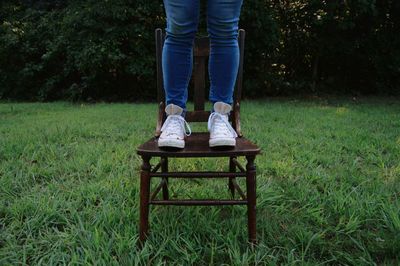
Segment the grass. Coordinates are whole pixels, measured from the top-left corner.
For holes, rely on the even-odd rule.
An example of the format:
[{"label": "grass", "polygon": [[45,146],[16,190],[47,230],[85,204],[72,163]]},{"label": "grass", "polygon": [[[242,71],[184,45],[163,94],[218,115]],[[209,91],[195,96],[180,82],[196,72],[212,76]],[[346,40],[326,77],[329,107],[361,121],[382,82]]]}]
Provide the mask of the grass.
[{"label": "grass", "polygon": [[[208,207],[190,207],[164,206],[151,208],[151,235],[143,249],[137,248],[138,195],[140,158],[135,154],[135,148],[151,136],[155,126],[156,104],[72,104],[63,102],[53,103],[0,103],[0,265],[39,264],[98,264],[102,265],[163,264],[191,264],[202,265],[215,264],[236,265],[259,264],[263,265],[302,264],[395,265],[400,263],[400,101],[396,99],[366,99],[355,101],[346,99],[282,100],[244,101],[242,107],[242,123],[244,134],[262,147],[264,153],[257,158],[257,217],[259,246],[253,250],[247,246],[246,209],[242,206]],[[225,180],[171,180],[171,196],[176,197],[229,197]],[[225,159],[174,159],[169,163],[172,170],[203,168],[211,170],[226,169],[228,165]],[[193,125],[196,130],[205,130],[205,124]]]}]

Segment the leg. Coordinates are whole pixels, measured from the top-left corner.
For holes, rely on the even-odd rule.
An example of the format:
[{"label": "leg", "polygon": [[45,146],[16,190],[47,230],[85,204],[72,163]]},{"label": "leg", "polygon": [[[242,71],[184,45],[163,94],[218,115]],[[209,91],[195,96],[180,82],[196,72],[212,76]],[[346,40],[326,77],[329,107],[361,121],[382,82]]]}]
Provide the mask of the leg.
[{"label": "leg", "polygon": [[199,0],[164,0],[164,4],[167,18],[166,37],[163,48],[162,59],[164,86],[166,98],[166,105],[172,103],[178,105],[186,110],[187,90],[193,67],[193,43],[197,30],[199,18]]},{"label": "leg", "polygon": [[233,102],[233,93],[238,71],[240,57],[239,52],[239,47],[237,39],[238,35],[238,25],[242,3],[243,0],[209,0],[207,8],[207,29],[209,34],[210,40],[209,76],[211,85],[209,95],[209,99],[212,103],[220,101],[230,104]]},{"label": "leg", "polygon": [[[168,179],[166,176],[164,179],[166,183],[164,184],[162,189],[163,193],[163,198],[164,200],[168,200],[169,199],[168,186]],[[164,160],[161,166],[161,172],[168,172],[168,157],[163,157]]]},{"label": "leg", "polygon": [[[229,180],[229,182],[228,186],[231,193],[232,198],[236,197],[235,196],[235,189],[233,183],[233,181],[234,177],[230,177]],[[236,165],[234,164],[232,159],[235,157],[230,157],[229,164],[229,171],[231,172],[235,172],[236,170]]]},{"label": "leg", "polygon": [[247,189],[248,211],[248,227],[249,241],[252,245],[256,244],[256,178],[256,169],[254,163],[255,156],[246,156],[247,161],[246,170],[246,183]]},{"label": "leg", "polygon": [[150,186],[150,174],[149,176],[151,166],[150,165],[150,157],[142,157],[143,162],[141,167],[140,180],[140,216],[139,235],[139,239],[142,244],[146,240],[149,228],[149,220],[148,222],[149,214],[149,208]]}]

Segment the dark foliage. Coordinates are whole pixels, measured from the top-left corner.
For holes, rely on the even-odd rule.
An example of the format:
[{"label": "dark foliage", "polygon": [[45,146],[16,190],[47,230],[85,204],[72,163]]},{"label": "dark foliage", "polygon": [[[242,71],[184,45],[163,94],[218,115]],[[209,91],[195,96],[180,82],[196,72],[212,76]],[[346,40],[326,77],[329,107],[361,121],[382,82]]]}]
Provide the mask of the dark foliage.
[{"label": "dark foliage", "polygon": [[[98,99],[113,100],[153,99],[155,94],[155,62],[154,29],[158,27],[165,28],[165,15],[162,1],[114,0],[65,0],[17,1],[1,1],[0,9],[0,98],[27,100],[52,100],[59,99],[82,100]],[[400,2],[395,0],[342,0],[338,1],[304,0],[291,1],[287,0],[244,0],[240,26],[247,31],[245,58],[245,95],[252,97],[256,95],[281,95],[325,92],[339,94],[399,94],[400,79]],[[204,9],[206,1],[202,1],[202,18],[198,34],[206,34]]]}]

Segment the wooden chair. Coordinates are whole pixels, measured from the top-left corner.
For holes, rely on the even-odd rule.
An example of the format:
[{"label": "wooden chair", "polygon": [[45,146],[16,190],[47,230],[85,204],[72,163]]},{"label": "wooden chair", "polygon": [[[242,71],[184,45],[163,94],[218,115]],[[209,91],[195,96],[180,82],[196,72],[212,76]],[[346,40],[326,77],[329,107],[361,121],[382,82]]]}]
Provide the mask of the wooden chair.
[{"label": "wooden chair", "polygon": [[[146,240],[149,230],[149,205],[184,205],[188,206],[201,205],[247,205],[248,223],[248,234],[250,243],[256,243],[256,168],[254,162],[256,155],[260,153],[260,148],[244,137],[240,128],[240,103],[242,87],[243,64],[245,31],[240,28],[238,38],[240,50],[240,62],[235,87],[233,108],[228,119],[239,136],[236,140],[236,146],[227,149],[215,148],[210,148],[208,144],[209,132],[193,132],[185,141],[185,148],[178,150],[159,148],[157,142],[161,127],[166,118],[165,110],[165,98],[163,84],[162,61],[162,50],[165,38],[165,32],[158,27],[155,31],[157,67],[158,117],[155,134],[152,138],[138,147],[137,152],[143,160],[140,175],[140,212],[139,239],[141,244]],[[168,178],[228,178],[228,186],[233,199],[221,200],[211,199],[170,200],[168,190]],[[209,55],[209,37],[196,37],[194,44],[194,111],[186,112],[186,121],[191,122],[207,122],[210,111],[205,110],[205,98],[206,60]],[[168,172],[168,161],[168,157],[229,157],[229,171],[221,172],[214,171]],[[150,193],[150,180],[156,177],[162,180],[151,195]],[[241,189],[236,181],[236,177],[246,177],[246,193]],[[237,159],[240,156],[244,156],[247,162],[246,168],[241,165]],[[152,157],[160,157],[159,162],[153,167],[149,164]],[[234,200],[235,189],[240,196],[241,200]],[[157,194],[162,190],[162,199],[156,199]]]}]

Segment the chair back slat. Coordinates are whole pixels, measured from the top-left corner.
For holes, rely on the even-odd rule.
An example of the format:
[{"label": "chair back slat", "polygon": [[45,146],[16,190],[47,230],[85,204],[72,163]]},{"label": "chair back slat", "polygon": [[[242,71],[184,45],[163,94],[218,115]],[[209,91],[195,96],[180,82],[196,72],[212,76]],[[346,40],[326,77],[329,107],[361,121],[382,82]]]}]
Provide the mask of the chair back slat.
[{"label": "chair back slat", "polygon": [[240,55],[239,66],[237,77],[235,85],[234,96],[234,105],[235,105],[241,101],[242,91],[243,75],[244,51],[245,31],[243,29],[239,29],[238,36],[239,51]]},{"label": "chair back slat", "polygon": [[199,37],[195,39],[193,52],[194,62],[193,61],[194,67],[193,71],[194,87],[193,94],[194,110],[197,111],[204,110],[205,106],[205,94],[206,72],[206,61],[209,55],[209,37]]},{"label": "chair back slat", "polygon": [[194,63],[194,74],[193,72],[194,86],[193,94],[194,110],[196,111],[200,110],[204,110],[205,106],[205,67],[206,57],[202,56],[195,56]]},{"label": "chair back slat", "polygon": [[188,111],[186,114],[185,118],[187,122],[203,122],[207,121],[210,114],[210,111],[200,110],[197,110],[193,111]]},{"label": "chair back slat", "polygon": [[162,59],[162,52],[165,38],[165,34],[163,32],[160,28],[155,29],[156,49],[156,59],[157,79],[157,99],[158,103],[165,101],[164,87],[163,82]]}]

